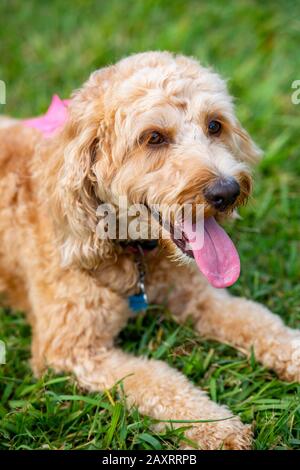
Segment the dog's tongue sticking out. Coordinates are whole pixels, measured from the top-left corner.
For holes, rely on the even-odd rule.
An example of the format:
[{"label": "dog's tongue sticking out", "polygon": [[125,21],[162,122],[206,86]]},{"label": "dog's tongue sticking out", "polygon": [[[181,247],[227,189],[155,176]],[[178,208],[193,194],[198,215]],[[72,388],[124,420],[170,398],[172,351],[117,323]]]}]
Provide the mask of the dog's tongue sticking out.
[{"label": "dog's tongue sticking out", "polygon": [[195,238],[195,232],[190,224],[184,224],[184,232],[191,246],[195,260],[200,270],[214,287],[219,288],[225,288],[235,283],[239,276],[240,272],[240,260],[236,249],[233,243],[225,231],[219,226],[213,216],[204,220],[204,239],[203,244],[197,246],[197,243],[192,243]]}]

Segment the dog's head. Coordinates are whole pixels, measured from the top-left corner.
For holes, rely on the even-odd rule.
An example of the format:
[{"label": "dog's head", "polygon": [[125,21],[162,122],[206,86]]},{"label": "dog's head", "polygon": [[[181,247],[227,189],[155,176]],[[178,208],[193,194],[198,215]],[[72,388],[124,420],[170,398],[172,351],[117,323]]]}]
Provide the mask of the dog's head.
[{"label": "dog's head", "polygon": [[[100,241],[96,234],[97,217],[96,212],[100,202],[117,204],[120,196],[126,197],[130,203],[143,203],[150,207],[158,204],[164,206],[202,203],[206,220],[230,213],[247,199],[251,189],[249,166],[259,157],[260,152],[235,117],[232,101],[227,92],[225,83],[217,74],[202,66],[193,59],[164,52],[150,52],[135,55],[120,61],[116,65],[94,72],[82,88],[73,95],[70,105],[68,121],[55,142],[58,159],[57,168],[59,177],[52,189],[60,227],[64,237],[64,256],[67,263],[78,261],[82,266],[93,268],[103,256],[110,256],[113,251],[113,243]],[[183,242],[179,243],[171,237],[165,244],[169,253],[189,254]]]}]

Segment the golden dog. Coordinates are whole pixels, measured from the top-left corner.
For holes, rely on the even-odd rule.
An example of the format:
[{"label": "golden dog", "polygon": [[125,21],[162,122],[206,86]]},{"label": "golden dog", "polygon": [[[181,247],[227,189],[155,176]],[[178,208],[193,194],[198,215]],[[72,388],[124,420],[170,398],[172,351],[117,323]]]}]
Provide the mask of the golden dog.
[{"label": "golden dog", "polygon": [[[251,189],[250,165],[258,159],[260,152],[236,118],[224,81],[215,73],[203,67],[193,59],[164,52],[150,52],[131,56],[114,65],[94,72],[82,88],[74,93],[69,103],[67,121],[47,139],[40,131],[10,118],[0,118],[0,181],[0,290],[6,293],[6,303],[26,311],[32,328],[32,366],[37,375],[47,367],[74,373],[80,384],[90,390],[105,390],[123,378],[128,405],[135,404],[141,412],[159,420],[222,420],[213,422],[195,424],[185,433],[202,449],[247,449],[251,447],[251,428],[236,417],[224,420],[232,415],[229,409],[212,402],[205,393],[188,381],[186,377],[163,362],[130,355],[114,346],[114,340],[131,315],[127,298],[136,293],[140,275],[135,254],[120,240],[102,239],[97,236],[97,208],[101,202],[115,205],[121,195],[133,203],[173,205],[198,202],[204,206],[204,249],[192,252],[172,238],[161,241],[161,247],[145,254],[146,274],[146,289],[150,302],[167,304],[175,319],[182,323],[190,315],[198,333],[248,351],[253,348],[257,359],[287,380],[300,380],[300,333],[285,326],[279,318],[257,303],[230,296],[222,287],[230,285],[238,275],[237,256],[229,239],[215,220],[231,214],[235,208],[246,201]],[[180,264],[171,260],[180,258]]]}]

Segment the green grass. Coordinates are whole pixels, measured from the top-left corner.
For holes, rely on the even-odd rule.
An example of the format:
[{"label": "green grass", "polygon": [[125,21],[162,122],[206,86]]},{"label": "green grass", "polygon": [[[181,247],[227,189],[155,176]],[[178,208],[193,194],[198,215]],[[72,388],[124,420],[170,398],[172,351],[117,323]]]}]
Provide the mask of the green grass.
[{"label": "green grass", "polygon": [[[64,98],[85,80],[91,71],[132,52],[154,49],[167,49],[193,55],[206,64],[211,64],[228,79],[229,90],[235,95],[238,115],[265,152],[265,158],[256,173],[254,196],[242,211],[243,218],[230,229],[241,255],[242,273],[240,280],[231,290],[237,295],[245,295],[265,304],[292,326],[300,327],[299,199],[300,155],[299,141],[300,107],[291,103],[291,83],[300,77],[300,1],[283,0],[259,2],[242,0],[238,2],[162,1],[77,1],[4,1],[0,4],[0,78],[7,84],[7,103],[0,111],[18,116],[33,115],[45,111],[52,94],[57,92]],[[174,431],[171,427],[159,435],[151,431],[151,420],[138,414],[136,409],[126,409],[122,393],[87,395],[77,388],[71,377],[56,377],[50,373],[38,382],[33,378],[29,364],[30,331],[21,312],[4,312],[0,316],[0,337],[5,339],[8,351],[7,364],[0,367],[0,449],[100,449],[161,449],[176,448],[184,429]],[[255,449],[300,449],[300,385],[281,382],[274,374],[257,364],[254,357],[247,359],[230,347],[196,337],[189,326],[179,328],[162,309],[151,309],[148,313],[133,320],[122,334],[120,341],[126,350],[162,359],[179,369],[217,401],[226,404],[246,422],[255,422]]]}]

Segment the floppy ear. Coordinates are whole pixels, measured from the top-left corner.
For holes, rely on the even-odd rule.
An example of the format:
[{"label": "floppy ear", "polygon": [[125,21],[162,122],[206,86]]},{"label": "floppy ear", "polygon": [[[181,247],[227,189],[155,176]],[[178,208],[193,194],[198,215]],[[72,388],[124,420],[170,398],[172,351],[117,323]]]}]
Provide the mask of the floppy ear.
[{"label": "floppy ear", "polygon": [[51,161],[48,171],[48,195],[56,229],[62,248],[63,265],[77,264],[87,269],[95,269],[104,257],[108,256],[113,250],[110,240],[102,240],[97,237],[96,231],[97,221],[96,211],[101,201],[97,197],[100,187],[93,171],[94,162],[102,158],[103,147],[107,141],[107,136],[102,135],[105,131],[103,104],[103,79],[108,78],[109,69],[103,69],[94,73],[82,89],[74,93],[70,102],[68,119],[63,129],[57,136],[53,137],[52,144],[53,153],[50,157]]},{"label": "floppy ear", "polygon": [[239,123],[235,123],[237,124],[233,127],[233,133],[232,138],[235,151],[239,159],[244,162],[254,165],[259,161],[262,156],[263,152],[254,142],[251,138],[246,130],[241,127]]}]

